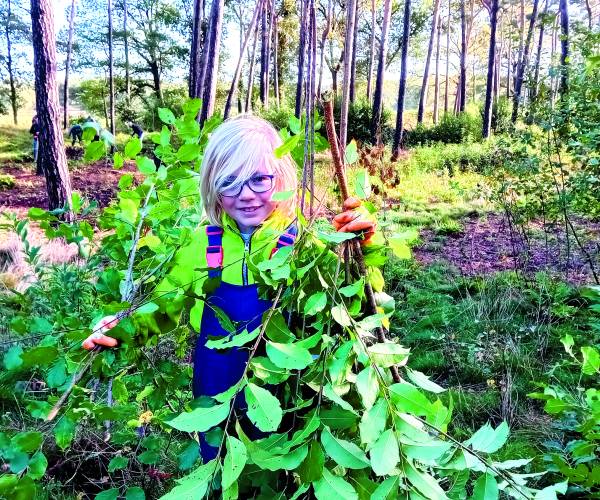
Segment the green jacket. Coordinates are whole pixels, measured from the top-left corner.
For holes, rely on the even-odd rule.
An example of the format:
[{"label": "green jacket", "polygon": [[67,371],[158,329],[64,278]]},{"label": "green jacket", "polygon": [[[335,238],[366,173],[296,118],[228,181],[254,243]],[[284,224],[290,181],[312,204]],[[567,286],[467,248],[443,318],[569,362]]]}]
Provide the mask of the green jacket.
[{"label": "green jacket", "polygon": [[[255,265],[270,258],[271,253],[279,238],[291,224],[292,220],[282,216],[276,212],[255,230],[248,245],[245,244],[235,221],[224,213],[222,221],[224,232],[222,236],[223,258],[222,281],[237,285],[255,284],[255,279],[248,265],[249,259]],[[183,303],[189,295],[203,296],[203,285],[208,277],[206,255],[208,240],[206,233],[206,225],[202,225],[193,232],[188,242],[177,251],[171,263],[171,267],[166,276],[156,288],[154,295],[162,311],[177,323],[183,307]],[[197,332],[200,326],[204,304],[204,300],[196,299],[190,311],[190,324]]]}]

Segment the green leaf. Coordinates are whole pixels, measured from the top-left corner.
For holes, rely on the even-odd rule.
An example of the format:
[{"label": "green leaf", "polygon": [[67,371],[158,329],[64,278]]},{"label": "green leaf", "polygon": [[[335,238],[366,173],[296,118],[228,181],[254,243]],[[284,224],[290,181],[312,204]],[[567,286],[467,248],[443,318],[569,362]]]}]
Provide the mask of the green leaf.
[{"label": "green leaf", "polygon": [[396,475],[388,478],[382,482],[372,494],[370,500],[396,500],[398,497],[398,489],[400,480],[400,476]]},{"label": "green leaf", "polygon": [[361,469],[369,466],[369,461],[362,449],[352,442],[334,437],[326,426],[321,433],[321,441],[327,455],[340,465],[347,468],[356,469]]},{"label": "green leaf", "polygon": [[125,158],[132,159],[141,152],[142,148],[142,143],[138,137],[132,137],[127,143],[124,150],[124,154]]},{"label": "green leaf", "polygon": [[174,115],[170,109],[164,108],[160,108],[159,106],[158,111],[158,113],[159,117],[163,123],[170,124],[174,124],[176,120],[176,119]]},{"label": "green leaf", "polygon": [[228,416],[230,407],[229,403],[219,404],[209,407],[200,407],[195,409],[190,412],[185,412],[165,423],[176,429],[185,432],[205,432],[222,422]]},{"label": "green leaf", "polygon": [[313,483],[314,491],[317,500],[358,500],[358,496],[354,488],[346,481],[342,478],[334,475],[326,468],[324,468],[322,478],[318,481]]},{"label": "green leaf", "polygon": [[372,468],[376,475],[382,476],[391,474],[398,463],[400,459],[398,442],[392,429],[388,429],[379,437],[370,450],[370,460]]},{"label": "green leaf", "polygon": [[20,451],[13,451],[10,455],[8,462],[9,468],[12,473],[19,474],[26,469],[29,462],[29,458],[28,454]]},{"label": "green leaf", "polygon": [[256,443],[249,451],[251,460],[260,468],[266,470],[275,471],[283,469],[286,470],[294,470],[298,468],[307,455],[308,451],[308,445],[304,445],[290,452],[283,455],[279,454],[274,454],[267,450],[261,448]]},{"label": "green leaf", "polygon": [[291,190],[292,191],[284,191],[276,192],[272,195],[271,200],[274,201],[284,201],[290,199],[296,194],[295,191]]},{"label": "green leaf", "polygon": [[61,386],[65,383],[67,377],[66,370],[66,364],[64,358],[59,358],[53,365],[48,372],[47,378],[46,378],[48,386],[51,388],[57,388]]},{"label": "green leaf", "polygon": [[357,143],[353,138],[350,143],[346,146],[345,151],[345,164],[350,165],[356,162],[358,159]]},{"label": "green leaf", "polygon": [[134,487],[130,487],[126,490],[125,499],[126,500],[145,500],[145,493],[143,489],[139,487],[135,486]]},{"label": "green leaf", "polygon": [[364,278],[360,278],[359,280],[354,283],[350,285],[345,286],[339,289],[339,293],[346,297],[352,297],[356,295],[362,295],[364,288]]},{"label": "green leaf", "polygon": [[323,475],[325,457],[321,446],[318,442],[313,440],[310,444],[308,454],[298,469],[298,473],[302,482],[304,483],[308,483],[319,480]]},{"label": "green leaf", "polygon": [[428,500],[446,500],[447,497],[444,491],[433,477],[426,473],[417,470],[409,459],[403,463],[403,469],[407,478],[414,487]]},{"label": "green leaf", "polygon": [[146,175],[150,175],[156,172],[156,167],[153,161],[149,158],[145,156],[141,156],[136,159],[136,164],[140,172]]},{"label": "green leaf", "polygon": [[593,375],[600,371],[600,355],[594,347],[586,346],[581,348],[581,352],[583,356],[583,364],[581,370],[583,374],[589,375]]},{"label": "green leaf", "polygon": [[26,351],[20,356],[23,361],[23,367],[44,366],[53,362],[58,356],[58,351],[56,346],[41,346],[34,347]]},{"label": "green leaf", "polygon": [[283,413],[278,399],[267,390],[252,383],[250,383],[245,387],[244,391],[248,408],[247,415],[251,422],[257,426],[260,431],[267,432],[276,431],[282,419]]},{"label": "green leaf", "polygon": [[194,440],[190,440],[188,444],[181,452],[178,456],[178,466],[180,470],[187,470],[191,468],[196,462],[200,458],[199,451],[199,444]]},{"label": "green leaf", "polygon": [[156,450],[147,450],[137,455],[137,460],[141,463],[147,465],[155,464],[161,458],[160,453]]},{"label": "green leaf", "polygon": [[202,105],[202,100],[199,98],[193,98],[189,99],[183,104],[182,109],[187,118],[188,117],[195,119]]},{"label": "green leaf", "polygon": [[425,415],[426,416],[432,412],[431,404],[427,398],[416,388],[410,384],[406,383],[397,383],[389,387],[391,398],[400,412],[421,416]]},{"label": "green leaf", "polygon": [[6,370],[14,370],[20,367],[23,363],[21,356],[23,350],[20,345],[15,345],[8,350],[4,356],[3,361],[4,366]]},{"label": "green leaf", "polygon": [[379,390],[379,383],[376,371],[373,367],[368,366],[359,373],[356,378],[356,387],[364,405],[365,409],[369,410],[375,402],[377,398]]},{"label": "green leaf", "polygon": [[305,315],[314,315],[323,310],[327,304],[327,296],[325,292],[320,291],[315,293],[308,298],[306,302],[304,307],[304,311]]},{"label": "green leaf", "polygon": [[341,232],[337,232],[329,233],[321,231],[317,231],[317,237],[322,241],[326,243],[332,243],[337,245],[338,244],[351,239],[357,236],[353,233]]},{"label": "green leaf", "polygon": [[106,147],[104,141],[94,141],[87,145],[85,149],[84,160],[89,163],[94,162],[98,160],[105,155],[106,151]]},{"label": "green leaf", "polygon": [[200,145],[191,143],[193,144],[184,144],[177,150],[176,156],[179,161],[183,161],[187,162],[192,161],[198,158],[200,154]]},{"label": "green leaf", "polygon": [[336,406],[330,409],[325,408],[321,410],[320,417],[323,424],[335,430],[348,429],[355,426],[358,416],[353,412]]},{"label": "green leaf", "polygon": [[227,453],[224,459],[222,477],[222,489],[225,490],[229,488],[237,480],[245,466],[248,456],[245,445],[239,440],[234,437],[227,435],[226,445]]},{"label": "green leaf", "polygon": [[208,340],[206,343],[206,347],[210,349],[227,349],[233,347],[240,347],[248,343],[257,338],[260,332],[260,328],[256,328],[256,329],[250,332],[246,330],[240,333],[234,335],[230,337],[225,337],[220,339],[214,340]]},{"label": "green leaf", "polygon": [[266,327],[265,334],[269,340],[276,342],[287,343],[291,342],[296,338],[289,329],[286,321],[280,311],[276,311],[272,316]]},{"label": "green leaf", "polygon": [[64,450],[69,447],[73,439],[76,427],[74,422],[67,417],[63,416],[54,428],[53,433],[54,434],[57,446],[62,450]]},{"label": "green leaf", "polygon": [[470,438],[464,444],[468,446],[470,445],[474,450],[486,453],[493,453],[500,449],[503,446],[507,439],[509,434],[509,428],[507,423],[504,421],[495,429],[493,429],[488,422],[483,426]]},{"label": "green leaf", "polygon": [[281,368],[292,369],[296,369],[300,370],[305,368],[314,361],[313,360],[312,356],[308,350],[296,344],[285,344],[267,341],[266,352],[270,360],[277,366]]},{"label": "green leaf", "polygon": [[332,384],[328,384],[323,387],[323,394],[326,398],[340,406],[342,408],[357,414],[356,410],[352,406],[351,404],[346,401],[337,394],[333,388]]},{"label": "green leaf", "polygon": [[429,379],[426,375],[419,371],[406,368],[406,372],[409,379],[417,386],[424,390],[435,393],[440,393],[445,391],[446,389],[436,384]]},{"label": "green leaf", "polygon": [[101,492],[94,497],[95,500],[117,500],[117,499],[119,495],[119,489],[117,488],[110,488],[112,489],[105,490]]},{"label": "green leaf", "polygon": [[197,500],[203,498],[207,491],[209,483],[212,477],[217,464],[219,460],[213,460],[202,465],[186,476],[177,480],[178,485],[165,495],[161,496],[159,500]]},{"label": "green leaf", "polygon": [[297,134],[301,132],[301,120],[295,116],[291,116],[288,120],[288,126],[290,130],[293,134]]},{"label": "green leaf", "polygon": [[444,441],[432,439],[431,441],[421,442],[416,442],[410,445],[408,440],[402,439],[403,444],[402,449],[405,455],[409,458],[424,461],[431,461],[436,460],[443,456],[452,446],[452,444]]},{"label": "green leaf", "polygon": [[331,314],[334,320],[340,325],[344,327],[348,327],[352,325],[352,320],[348,313],[345,306],[342,304],[338,304],[331,308]]},{"label": "green leaf", "polygon": [[113,167],[116,169],[121,169],[124,165],[124,160],[123,155],[119,152],[115,152],[113,156]]},{"label": "green leaf", "polygon": [[277,158],[281,158],[296,148],[300,141],[304,139],[304,132],[297,134],[292,136],[285,141],[282,145],[275,149],[274,153]]},{"label": "green leaf", "polygon": [[494,476],[488,473],[485,473],[480,476],[475,483],[474,487],[473,492],[472,500],[497,500],[499,497],[499,491],[497,482]]},{"label": "green leaf", "polygon": [[359,426],[361,442],[367,444],[369,446],[376,441],[385,429],[387,420],[387,401],[381,397],[369,410],[363,413]]},{"label": "green leaf", "polygon": [[48,465],[48,461],[42,452],[38,450],[32,457],[29,461],[27,475],[35,480],[41,479],[44,475]]},{"label": "green leaf", "polygon": [[389,342],[391,343],[380,343],[369,346],[367,350],[373,363],[378,366],[386,368],[396,365],[403,365],[407,362],[410,350],[405,348],[398,344]]},{"label": "green leaf", "polygon": [[371,187],[368,174],[365,169],[360,169],[356,172],[355,181],[355,192],[358,198],[365,199],[369,197],[371,193]]},{"label": "green leaf", "polygon": [[127,457],[120,456],[116,456],[110,460],[108,467],[108,472],[111,473],[117,470],[125,468],[128,464],[129,460]]},{"label": "green leaf", "polygon": [[388,239],[389,247],[397,258],[406,260],[411,259],[412,253],[410,247],[407,243],[405,239],[401,238],[395,238],[393,237]]},{"label": "green leaf", "polygon": [[20,451],[27,453],[29,453],[37,449],[41,445],[43,437],[41,432],[33,431],[27,431],[25,432],[21,432],[15,435],[12,439],[13,445]]}]

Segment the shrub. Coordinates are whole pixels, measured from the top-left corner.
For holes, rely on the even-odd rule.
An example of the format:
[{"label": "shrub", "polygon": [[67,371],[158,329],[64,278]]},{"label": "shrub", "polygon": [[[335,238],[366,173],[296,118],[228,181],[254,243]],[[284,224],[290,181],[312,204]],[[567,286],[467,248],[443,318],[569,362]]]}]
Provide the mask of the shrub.
[{"label": "shrub", "polygon": [[259,116],[270,122],[273,126],[279,130],[287,127],[290,117],[294,116],[294,109],[286,107],[275,108],[271,107],[270,109],[259,111]]},{"label": "shrub", "polygon": [[15,185],[15,179],[12,175],[8,174],[0,174],[0,191],[3,190],[12,189]]},{"label": "shrub", "polygon": [[439,123],[431,127],[427,127],[421,124],[417,125],[414,129],[407,131],[405,135],[405,147],[411,147],[422,145],[428,145],[436,143],[457,144],[476,141],[481,139],[481,118],[465,111],[456,115],[450,114],[445,114]]}]

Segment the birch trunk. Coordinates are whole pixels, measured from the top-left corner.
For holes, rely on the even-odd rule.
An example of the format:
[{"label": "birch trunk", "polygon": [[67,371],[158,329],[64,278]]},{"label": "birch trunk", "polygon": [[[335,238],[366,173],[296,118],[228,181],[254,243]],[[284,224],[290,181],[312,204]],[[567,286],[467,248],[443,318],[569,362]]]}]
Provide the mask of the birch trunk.
[{"label": "birch trunk", "polygon": [[439,0],[434,0],[432,23],[424,71],[420,93],[417,117],[417,123],[422,123],[426,105],[429,80],[429,72],[431,57],[432,54],[437,27],[439,14]]}]

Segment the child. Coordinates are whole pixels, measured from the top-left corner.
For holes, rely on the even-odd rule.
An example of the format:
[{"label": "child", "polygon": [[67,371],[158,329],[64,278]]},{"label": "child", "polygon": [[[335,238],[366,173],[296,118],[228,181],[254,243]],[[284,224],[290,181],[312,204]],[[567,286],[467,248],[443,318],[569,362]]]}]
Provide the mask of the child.
[{"label": "child", "polygon": [[40,128],[38,120],[37,115],[33,115],[32,122],[29,132],[33,137],[33,141],[32,145],[33,151],[33,162],[37,162],[39,146],[39,138]]},{"label": "child", "polygon": [[[219,307],[238,327],[237,332],[252,331],[260,326],[263,313],[271,306],[271,302],[260,298],[254,277],[248,265],[249,257],[254,262],[269,259],[280,247],[293,244],[296,236],[295,216],[296,202],[294,197],[284,201],[272,201],[274,192],[297,190],[296,166],[289,155],[277,159],[273,152],[282,142],[276,130],[267,121],[251,116],[239,116],[223,123],[211,135],[202,162],[200,188],[202,201],[209,223],[196,231],[190,244],[180,250],[175,258],[173,271],[177,274],[179,283],[190,283],[197,294],[203,294],[202,284],[189,263],[197,260],[197,268],[209,268],[209,278],[222,278],[217,288],[208,295],[204,301],[197,301],[190,313],[190,323],[199,333],[194,356],[193,397],[216,395],[228,389],[240,380],[245,370],[249,355],[247,349],[212,350],[206,347],[207,336],[229,336],[218,320],[213,307]],[[343,228],[337,223],[338,230],[347,231],[359,226],[371,235],[375,223],[360,219],[351,221],[350,212],[345,212]],[[84,341],[83,347],[90,350],[97,345],[113,347],[118,343],[115,339],[101,333],[93,334]],[[205,462],[215,457],[218,449],[209,445],[201,434],[201,455]],[[94,328],[104,332],[116,325],[116,319],[110,316],[105,318]],[[174,289],[176,285],[163,282],[156,291],[161,294]],[[244,400],[236,402],[236,409],[244,411]]]},{"label": "child", "polygon": [[131,136],[136,136],[138,137],[140,141],[143,141],[144,132],[142,128],[139,124],[133,122],[129,122],[129,125],[132,130]]},{"label": "child", "polygon": [[73,125],[72,126],[68,132],[68,136],[72,139],[72,147],[75,147],[74,146],[77,141],[78,141],[80,145],[82,143],[83,129],[81,125],[77,123]]}]

